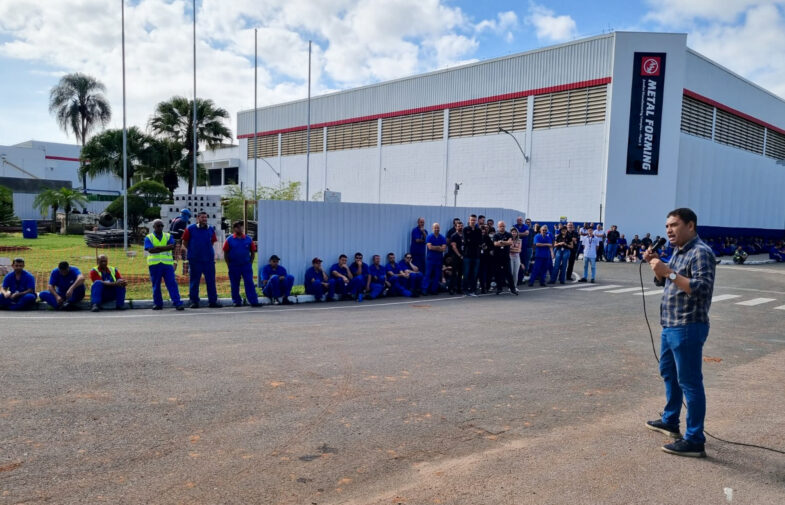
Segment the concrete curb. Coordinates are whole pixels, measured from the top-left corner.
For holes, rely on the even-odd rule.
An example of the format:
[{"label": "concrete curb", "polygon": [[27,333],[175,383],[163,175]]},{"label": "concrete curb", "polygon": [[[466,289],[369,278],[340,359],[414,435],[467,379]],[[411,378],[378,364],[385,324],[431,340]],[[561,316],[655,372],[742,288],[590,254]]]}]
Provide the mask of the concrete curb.
[{"label": "concrete curb", "polygon": [[[770,259],[766,260],[757,260],[747,261],[741,265],[737,266],[750,265],[756,265],[773,264],[777,261]],[[721,260],[720,263],[722,265],[736,265],[731,258],[731,260]]]},{"label": "concrete curb", "polygon": [[[154,300],[148,299],[142,300],[127,300],[124,305],[124,309],[152,309]],[[290,296],[288,300],[294,304],[307,303],[312,303],[316,301],[314,295],[302,295]],[[115,302],[107,302],[101,306],[102,310],[111,311],[116,310]],[[231,298],[219,298],[218,301],[225,307],[231,307],[233,303]],[[40,301],[36,303],[36,309],[41,310],[54,310],[47,304]],[[91,307],[90,303],[86,301],[82,301],[78,306],[82,311],[89,311]],[[263,305],[271,305],[271,299],[260,295],[259,302]],[[168,309],[174,308],[170,300],[164,300],[163,308]],[[206,302],[203,300],[200,304],[200,309],[208,309]],[[183,299],[186,309],[189,302],[188,299]]]}]

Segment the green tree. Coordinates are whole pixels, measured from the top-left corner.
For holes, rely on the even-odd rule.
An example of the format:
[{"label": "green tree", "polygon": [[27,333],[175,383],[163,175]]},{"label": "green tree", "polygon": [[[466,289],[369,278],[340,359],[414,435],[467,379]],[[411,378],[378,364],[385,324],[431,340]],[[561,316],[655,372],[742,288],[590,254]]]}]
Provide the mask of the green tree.
[{"label": "green tree", "polygon": [[194,183],[192,170],[194,157],[198,155],[199,144],[205,145],[209,148],[215,148],[226,142],[231,140],[231,131],[224,125],[223,120],[229,119],[229,114],[225,109],[216,107],[213,100],[196,98],[196,121],[197,145],[194,147],[193,138],[194,127],[193,116],[194,102],[182,96],[174,96],[170,100],[159,103],[149,123],[151,130],[157,135],[175,142],[182,147],[178,170],[178,175],[188,181],[188,194],[192,193]]},{"label": "green tree", "polygon": [[[241,190],[240,186],[234,185],[226,188],[225,194],[222,199],[223,209],[223,215],[230,221],[234,221],[241,220],[243,216],[243,206],[245,200],[253,200],[254,197],[252,189]],[[297,181],[294,182],[290,181],[282,184],[278,188],[262,186],[257,186],[257,195],[259,199],[270,200],[299,200],[300,196],[301,182]],[[252,213],[250,205],[248,213]]]},{"label": "green tree", "polygon": [[[129,192],[127,197],[128,215],[128,224],[134,232],[138,229],[139,225],[143,222],[145,213],[149,208],[144,199],[138,195],[132,194]],[[106,207],[106,212],[119,219],[123,219],[124,215],[124,209],[123,198],[121,195]]]},{"label": "green tree", "polygon": [[141,197],[149,208],[170,201],[170,195],[169,191],[164,185],[157,181],[148,179],[149,180],[144,180],[134,185],[129,188],[129,193]]},{"label": "green tree", "polygon": [[[123,129],[108,129],[94,136],[86,143],[81,152],[82,167],[79,174],[93,177],[104,174],[112,174],[123,180],[123,161],[122,157],[123,145]],[[155,139],[141,131],[138,127],[132,126],[127,131],[127,187],[131,187],[131,181],[137,171],[148,173],[154,171],[153,164],[158,161],[155,156]]]},{"label": "green tree", "polygon": [[182,170],[183,148],[181,144],[176,141],[165,138],[153,138],[153,143],[151,144],[149,165],[140,167],[140,172],[146,177],[162,183],[169,191],[171,198],[179,183],[179,174]]},{"label": "green tree", "polygon": [[8,188],[4,186],[0,186],[0,224],[5,225],[15,222],[17,219],[14,214],[13,203],[13,192]]},{"label": "green tree", "polygon": [[61,208],[64,210],[66,223],[66,233],[69,220],[69,216],[73,208],[77,206],[85,208],[88,202],[84,194],[70,188],[63,187],[57,190],[47,189],[38,194],[34,201],[34,206],[42,212],[40,213],[46,213],[51,207],[53,216],[53,222],[56,222],[56,211]]},{"label": "green tree", "polygon": [[[103,83],[91,76],[80,73],[72,73],[62,77],[58,83],[50,92],[49,111],[55,115],[58,125],[67,133],[73,133],[84,149],[89,133],[99,126],[103,127],[107,125],[111,118],[111,108],[107,99],[104,95],[106,89]],[[86,173],[82,173],[83,191],[86,191]]]}]

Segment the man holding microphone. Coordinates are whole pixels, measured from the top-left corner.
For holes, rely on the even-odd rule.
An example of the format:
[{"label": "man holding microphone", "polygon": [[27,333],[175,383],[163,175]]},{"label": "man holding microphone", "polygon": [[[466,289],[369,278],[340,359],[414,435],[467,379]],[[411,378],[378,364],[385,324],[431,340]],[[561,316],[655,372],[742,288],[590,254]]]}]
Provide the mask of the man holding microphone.
[{"label": "man holding microphone", "polygon": [[[661,303],[661,324],[663,328],[661,336],[660,371],[665,383],[666,403],[661,419],[646,422],[647,428],[667,435],[676,441],[663,446],[661,450],[674,455],[694,457],[705,457],[705,437],[703,432],[706,407],[702,373],[702,349],[709,332],[709,313],[715,275],[715,258],[711,248],[702,241],[696,232],[697,216],[690,208],[680,208],[672,211],[667,215],[666,226],[668,240],[675,250],[668,264],[660,260],[655,247],[644,251],[644,260],[648,262],[655,276],[654,283],[665,287]],[[683,396],[687,404],[686,429],[683,437],[678,427]]]}]

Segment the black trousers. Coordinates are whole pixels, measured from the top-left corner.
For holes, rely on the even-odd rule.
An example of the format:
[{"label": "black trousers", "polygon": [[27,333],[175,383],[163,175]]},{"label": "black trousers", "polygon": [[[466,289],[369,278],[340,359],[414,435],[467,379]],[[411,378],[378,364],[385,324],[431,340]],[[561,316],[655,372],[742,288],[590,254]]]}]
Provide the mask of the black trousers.
[{"label": "black trousers", "polygon": [[570,281],[572,277],[573,269],[576,260],[578,255],[579,244],[576,244],[571,251],[569,259],[566,273],[566,277],[567,281]]},{"label": "black trousers", "polygon": [[496,290],[500,292],[505,284],[508,286],[511,292],[516,289],[510,266],[509,255],[501,254],[502,258],[497,258],[495,267],[495,274]]}]

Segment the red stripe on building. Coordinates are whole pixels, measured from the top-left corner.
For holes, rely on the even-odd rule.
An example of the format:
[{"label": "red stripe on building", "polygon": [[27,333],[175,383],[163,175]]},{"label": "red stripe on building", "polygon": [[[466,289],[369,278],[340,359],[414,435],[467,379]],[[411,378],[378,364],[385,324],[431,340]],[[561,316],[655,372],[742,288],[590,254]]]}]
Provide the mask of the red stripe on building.
[{"label": "red stripe on building", "polygon": [[64,157],[56,156],[50,156],[48,155],[44,157],[47,159],[65,161],[80,162],[79,158]]},{"label": "red stripe on building", "polygon": [[[311,125],[312,129],[365,121],[382,119],[407,115],[488,103],[530,96],[557,92],[608,84],[611,82],[611,77],[597,79],[523,91],[481,98],[403,110],[321,123]],[[308,125],[299,126],[262,132],[257,132],[256,136],[264,136],[306,130]],[[239,139],[254,137],[254,134],[244,134],[237,137]]]},{"label": "red stripe on building", "polygon": [[685,88],[683,91],[685,95],[729,113],[745,119],[776,132],[785,135],[785,130],[735,109],[692,91]]}]

